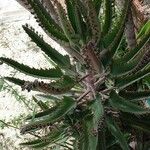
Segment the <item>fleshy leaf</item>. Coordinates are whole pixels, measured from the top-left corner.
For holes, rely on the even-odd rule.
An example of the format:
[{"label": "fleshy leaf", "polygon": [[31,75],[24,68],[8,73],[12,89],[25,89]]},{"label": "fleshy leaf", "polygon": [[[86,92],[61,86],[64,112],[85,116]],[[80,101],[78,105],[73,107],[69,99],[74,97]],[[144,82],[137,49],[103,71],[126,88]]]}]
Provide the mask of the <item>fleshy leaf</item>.
[{"label": "fleshy leaf", "polygon": [[31,1],[33,0],[27,0],[28,2],[34,10],[35,15],[36,13],[35,17],[39,19],[37,20],[41,23],[40,24],[44,29],[47,34],[47,32],[52,35],[50,35],[50,37],[54,38],[52,37],[56,38],[56,42],[57,40],[61,40],[67,42],[68,42],[67,38],[66,37],[59,27],[58,24],[56,24],[54,20],[47,14],[46,14],[44,10],[38,1],[38,0],[37,1],[35,0]]},{"label": "fleshy leaf", "polygon": [[4,85],[4,81],[1,77],[0,79],[0,91],[1,91]]},{"label": "fleshy leaf", "polygon": [[150,39],[150,30],[148,33],[144,35],[144,36],[139,43],[135,48],[131,50],[123,56],[120,60],[123,62],[127,62],[134,58],[146,44]]},{"label": "fleshy leaf", "polygon": [[[47,116],[48,115],[52,115],[50,114],[54,112],[52,111],[56,111],[56,109],[57,109],[59,105],[54,105],[56,106],[53,106],[46,110],[38,113],[34,114],[34,118],[37,119],[41,117]],[[27,115],[26,120],[28,120],[32,119],[32,116],[28,116]]]},{"label": "fleshy leaf", "polygon": [[125,99],[121,97],[113,90],[110,94],[110,99],[109,101],[112,107],[114,107],[116,109],[120,110],[124,112],[127,112],[137,114],[144,114],[150,112],[148,109],[142,107],[135,103],[132,103],[132,102]]},{"label": "fleshy leaf", "polygon": [[146,90],[144,91],[121,91],[120,90],[119,95],[126,99],[133,101],[141,100],[145,100],[149,98],[150,98],[150,90]]},{"label": "fleshy leaf", "polygon": [[145,23],[144,27],[143,25],[140,31],[137,36],[137,39],[142,37],[150,31],[150,20],[149,20]]},{"label": "fleshy leaf", "polygon": [[1,62],[2,61],[8,65],[19,71],[29,75],[43,78],[60,78],[63,74],[59,68],[57,67],[58,68],[46,69],[40,69],[30,68],[29,66],[19,63],[18,62],[8,58],[0,57]]},{"label": "fleshy leaf", "polygon": [[122,39],[122,38],[124,31],[126,20],[128,13],[129,6],[130,2],[130,0],[126,0],[124,5],[124,9],[122,11],[122,15],[121,15],[122,17],[120,19],[120,26],[116,28],[118,28],[118,31],[114,38],[112,42],[107,48],[108,49],[106,49],[101,52],[101,56],[102,60],[104,66],[107,66],[110,62],[112,58],[117,50]]},{"label": "fleshy leaf", "polygon": [[53,123],[60,120],[61,119],[68,113],[74,109],[76,105],[76,103],[72,98],[68,97],[65,96],[62,101],[62,102],[59,107],[60,108],[58,108],[54,111],[53,112],[50,116],[46,116],[37,121],[33,122],[30,123],[22,127],[21,132],[22,133],[24,133],[37,128],[40,126],[44,126],[48,124],[46,123]]},{"label": "fleshy leaf", "polygon": [[40,138],[42,139],[38,139],[31,141],[29,141],[24,143],[20,143],[20,145],[26,146],[24,145],[29,146],[33,148],[40,148],[50,144],[57,141],[61,138],[63,138],[63,136],[65,133],[65,128],[61,127],[59,129],[55,129],[45,136],[43,137]]},{"label": "fleshy leaf", "polygon": [[128,125],[135,128],[139,130],[145,131],[147,134],[147,132],[150,133],[150,115],[148,114],[144,116],[137,116],[133,114],[126,113],[122,113],[121,115],[122,121],[123,119],[126,123],[127,122]]},{"label": "fleshy leaf", "polygon": [[97,93],[95,101],[94,99],[92,103],[90,106],[91,111],[92,115],[91,116],[87,116],[84,120],[84,133],[85,137],[84,142],[85,140],[84,147],[85,149],[89,149],[96,150],[97,146],[98,138],[98,128],[100,120],[102,119],[104,114],[104,109],[101,101],[100,94],[99,96]]},{"label": "fleshy leaf", "polygon": [[120,89],[122,89],[126,87],[139,80],[149,75],[150,73],[150,67],[147,68],[143,70],[138,72],[138,73],[131,75],[123,76],[116,78],[115,82],[115,86],[119,88]]},{"label": "fleshy leaf", "polygon": [[4,79],[8,80],[8,81],[20,86],[25,85],[23,84],[27,81],[16,78],[12,77],[4,77]]},{"label": "fleshy leaf", "polygon": [[61,54],[53,48],[48,44],[31,29],[26,26],[23,26],[24,29],[29,36],[37,45],[38,46],[40,47],[42,51],[50,57],[58,66],[65,67],[65,68],[67,67],[71,67],[70,64],[70,60],[66,59],[66,57]]},{"label": "fleshy leaf", "polygon": [[113,2],[114,4],[113,0],[107,1],[109,0],[105,0],[105,9],[104,7],[105,11],[105,18],[102,33],[103,31],[103,36],[104,36],[108,33],[111,28],[110,28],[112,23],[113,15],[112,11],[114,6]]},{"label": "fleshy leaf", "polygon": [[104,109],[102,103],[100,95],[96,95],[96,98],[93,103],[90,107],[92,111],[93,115],[93,120],[95,130],[97,128],[98,128],[99,121],[103,118],[104,113]]},{"label": "fleshy leaf", "polygon": [[47,110],[49,108],[43,101],[39,100],[33,96],[34,97],[32,97],[35,103],[43,110]]},{"label": "fleshy leaf", "polygon": [[99,14],[102,2],[102,0],[93,0],[94,6],[98,17]]},{"label": "fleshy leaf", "polygon": [[101,25],[99,19],[98,21],[97,13],[95,9],[94,4],[91,0],[86,0],[82,1],[85,6],[87,10],[87,18],[89,22],[91,34],[91,38],[94,42],[98,44],[99,40],[100,42],[101,34]]},{"label": "fleshy leaf", "polygon": [[120,146],[121,146],[122,150],[129,150],[129,147],[125,138],[124,137],[123,133],[120,131],[120,129],[116,123],[112,118],[108,118],[107,116],[107,121],[106,122],[109,130],[112,134],[119,142]]},{"label": "fleshy leaf", "polygon": [[42,81],[34,80],[34,82],[26,82],[22,87],[23,90],[27,90],[29,91],[33,90],[42,92],[48,94],[59,95],[64,94],[68,92],[70,92],[70,90],[74,87],[75,83],[73,79],[68,76],[62,76],[60,79],[52,82],[52,80],[50,83],[46,83]]}]

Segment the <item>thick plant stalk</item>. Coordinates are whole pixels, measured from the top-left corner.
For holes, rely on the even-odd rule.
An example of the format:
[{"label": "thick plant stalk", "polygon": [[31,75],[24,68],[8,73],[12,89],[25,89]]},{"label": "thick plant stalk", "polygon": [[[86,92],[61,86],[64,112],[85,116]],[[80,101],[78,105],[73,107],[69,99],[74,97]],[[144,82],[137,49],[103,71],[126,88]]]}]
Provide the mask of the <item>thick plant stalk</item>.
[{"label": "thick plant stalk", "polygon": [[89,67],[90,68],[95,72],[100,73],[100,74],[103,73],[104,70],[103,65],[100,60],[99,61],[96,55],[94,50],[96,49],[96,45],[93,41],[89,41],[91,42],[87,43],[87,45],[85,45],[85,46],[82,50],[83,55],[85,59],[85,61]]}]

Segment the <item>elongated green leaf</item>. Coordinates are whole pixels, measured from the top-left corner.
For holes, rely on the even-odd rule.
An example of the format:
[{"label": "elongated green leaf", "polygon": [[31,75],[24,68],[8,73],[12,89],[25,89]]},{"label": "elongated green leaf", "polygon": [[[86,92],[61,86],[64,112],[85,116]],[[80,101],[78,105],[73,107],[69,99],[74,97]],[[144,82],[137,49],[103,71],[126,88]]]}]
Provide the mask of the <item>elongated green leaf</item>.
[{"label": "elongated green leaf", "polygon": [[112,118],[108,118],[108,116],[106,122],[109,130],[112,134],[119,142],[120,146],[121,146],[122,150],[129,150],[129,147],[125,138],[124,137],[123,133],[121,132],[118,126]]},{"label": "elongated green leaf", "polygon": [[[35,91],[39,91],[50,94],[57,95],[63,94],[67,92],[69,92],[70,89],[73,88],[74,84],[74,81],[70,78],[65,78],[64,76],[64,80],[60,80],[62,79],[55,81],[57,82],[45,83],[40,84],[40,82],[38,82],[38,85],[31,88],[31,90]],[[11,77],[5,77],[5,79],[20,86],[22,86],[26,83],[30,83],[28,84],[33,85],[35,84],[34,82],[26,81]],[[56,100],[56,97],[51,96],[51,100],[52,99],[54,98],[55,102],[61,101],[57,98]],[[67,79],[69,80],[66,80]]]},{"label": "elongated green leaf", "polygon": [[128,0],[126,0],[124,6],[124,8],[123,8],[119,23],[120,24],[120,28],[119,25],[117,28],[119,29],[118,32],[110,46],[109,45],[108,50],[110,48],[111,49],[111,53],[114,54],[116,52],[117,48],[119,45],[121,41],[124,31],[126,20],[128,14],[129,4],[130,6],[130,1]]},{"label": "elongated green leaf", "polygon": [[63,75],[61,71],[57,66],[57,68],[47,69],[43,70],[45,69],[40,69],[30,68],[29,66],[22,64],[18,63],[18,62],[8,58],[0,57],[0,60],[7,64],[15,69],[16,69],[26,74],[33,76],[44,78],[59,78]]},{"label": "elongated green leaf", "polygon": [[140,38],[146,35],[150,30],[150,20],[148,20],[141,29],[137,36],[137,38]]},{"label": "elongated green leaf", "polygon": [[23,80],[17,78],[11,77],[5,77],[3,78],[15,84],[20,86],[25,85],[23,84],[27,81]]},{"label": "elongated green leaf", "polygon": [[2,89],[4,84],[4,80],[0,78],[0,92]]},{"label": "elongated green leaf", "polygon": [[149,57],[147,55],[149,54],[147,50],[146,49],[141,51],[140,51],[135,58],[131,60],[128,62],[123,62],[120,58],[119,60],[117,59],[114,60],[111,65],[111,74],[114,76],[118,76],[127,74],[132,72],[132,75],[134,71],[138,71],[137,72],[141,69],[145,69],[145,68],[148,63],[148,58],[147,61],[144,61],[144,64],[142,60],[144,60]]},{"label": "elongated green leaf", "polygon": [[98,139],[98,135],[97,131],[98,133],[98,128],[100,120],[102,119],[104,114],[104,110],[100,96],[101,95],[97,95],[96,98],[95,102],[91,105],[92,112],[93,114],[93,118],[87,125],[87,127],[91,130],[88,132],[96,132],[96,135],[92,135],[95,133],[88,133],[90,134],[89,136],[89,150],[90,150],[90,149],[95,150],[97,149]]},{"label": "elongated green leaf", "polygon": [[118,32],[118,27],[120,24],[120,20],[115,22],[117,22],[118,23],[111,27],[113,29],[109,30],[109,31],[103,38],[102,40],[104,48],[107,48],[113,41],[115,37]]},{"label": "elongated green leaf", "polygon": [[128,62],[124,62],[120,59],[121,60],[116,59],[112,62],[111,67],[111,74],[114,75],[118,76],[128,74],[128,73],[130,74],[134,74],[139,71],[142,70],[144,70],[147,66],[149,62],[149,51],[146,49],[141,50],[138,54],[137,54],[135,58],[134,58]]},{"label": "elongated green leaf", "polygon": [[51,82],[49,85],[54,87],[62,89],[69,88],[69,89],[73,87],[75,84],[75,80],[66,75],[64,75],[61,79],[56,81],[57,82]]},{"label": "elongated green leaf", "polygon": [[124,5],[124,9],[122,11],[122,15],[121,15],[122,17],[120,19],[120,26],[116,28],[118,28],[118,31],[112,42],[106,50],[102,51],[101,56],[102,54],[102,61],[104,66],[108,65],[110,62],[112,58],[117,50],[122,39],[122,38],[124,31],[126,20],[128,13],[129,6],[130,4],[130,0],[126,0]]},{"label": "elongated green leaf", "polygon": [[126,99],[133,101],[136,100],[134,101],[139,100],[145,100],[149,98],[150,98],[150,90],[147,90],[143,91],[134,91],[136,92],[128,91],[121,91],[120,90],[119,95]]},{"label": "elongated green leaf", "polygon": [[138,116],[138,117],[135,115],[127,113],[121,113],[121,117],[123,121],[124,119],[125,123],[126,121],[128,125],[138,129],[147,132],[145,133],[149,132],[150,134],[150,115],[148,114],[144,116],[140,116],[142,117]]},{"label": "elongated green leaf", "polygon": [[44,101],[39,100],[33,96],[34,97],[32,97],[34,101],[42,110],[46,110],[50,108],[43,102]]},{"label": "elongated green leaf", "polygon": [[[46,115],[50,115],[55,111],[56,111],[59,105],[55,105],[57,106],[53,106],[48,109],[47,109],[44,111],[34,114],[34,118],[37,119],[41,117],[48,116]],[[32,119],[32,116],[27,116],[26,120],[28,120]]]},{"label": "elongated green leaf", "polygon": [[49,133],[45,136],[40,139],[35,140],[23,143],[20,143],[20,145],[25,145],[23,146],[27,145],[33,148],[40,148],[48,145],[53,143],[54,142],[58,141],[59,139],[63,138],[63,136],[65,133],[65,128],[60,127],[58,131],[58,129],[55,129]]},{"label": "elongated green leaf", "polygon": [[99,121],[103,118],[104,113],[104,109],[102,103],[100,95],[96,95],[96,99],[95,100],[91,106],[90,108],[91,108],[93,115],[93,123],[95,124],[93,124],[95,129],[98,128]]},{"label": "elongated green leaf", "polygon": [[150,73],[150,67],[149,67],[146,69],[138,72],[138,73],[128,76],[124,76],[118,77],[115,81],[115,86],[119,88],[120,89],[122,89],[126,87],[139,80],[149,75]]},{"label": "elongated green leaf", "polygon": [[[42,16],[46,17],[43,19],[48,22],[46,23],[50,23],[48,24],[46,24],[52,27],[56,27],[55,28],[58,32],[63,33],[63,32],[57,21],[53,19],[53,17],[50,12],[48,12],[46,7],[44,7],[44,5],[42,1],[38,0],[33,0],[33,2],[30,0],[28,0],[28,1],[34,10],[34,13],[37,14],[36,16],[37,16],[39,21],[42,23],[44,23],[44,21],[42,22],[40,17]],[[42,14],[40,15],[38,16],[38,14]]]},{"label": "elongated green leaf", "polygon": [[31,141],[28,142],[20,143],[20,145],[23,145],[26,146],[24,145],[28,146],[37,145],[42,143],[43,141],[44,143],[44,139],[42,140],[43,139],[39,139]]},{"label": "elongated green leaf", "polygon": [[[52,134],[54,135],[47,138],[47,142],[42,142],[36,145],[30,146],[33,148],[40,149],[46,146],[54,143],[59,141],[64,138],[65,138],[65,134],[63,130],[61,130]],[[67,133],[66,130],[65,132]]]},{"label": "elongated green leaf", "polygon": [[64,94],[68,92],[68,94],[73,87],[74,87],[75,83],[73,79],[67,76],[62,76],[60,79],[49,83],[44,83],[42,80],[41,82],[36,80],[34,82],[30,82],[30,81],[25,83],[22,87],[23,90],[26,90],[31,91],[31,90],[43,92],[43,93],[48,94],[59,95]]},{"label": "elongated green leaf", "polygon": [[35,12],[38,13],[36,12],[40,10],[43,15],[44,17],[45,15],[45,19],[50,23],[48,24],[52,26],[55,27],[56,30],[58,30],[58,32],[63,33],[63,31],[60,26],[52,17],[51,13],[47,12],[47,7],[49,6],[44,7],[43,4],[43,2],[39,0],[33,0],[34,4],[34,6],[32,2],[31,5],[31,7],[32,5],[35,10],[36,8]]},{"label": "elongated green leaf", "polygon": [[83,146],[85,150],[87,149],[92,150],[90,149],[95,150],[96,150],[98,142],[98,126],[100,121],[103,117],[104,113],[103,104],[102,106],[100,95],[99,96],[97,93],[95,101],[94,99],[92,103],[90,106],[92,115],[88,116],[84,119],[84,142]]},{"label": "elongated green leaf", "polygon": [[49,142],[40,142],[39,144],[31,146],[31,148],[38,149],[44,148],[45,147],[49,145]]},{"label": "elongated green leaf", "polygon": [[113,90],[110,94],[110,101],[109,101],[112,107],[114,107],[116,109],[120,110],[124,112],[127,112],[137,114],[144,114],[150,112],[150,111],[149,111],[146,109],[140,106],[135,103],[130,102],[132,101],[127,101],[127,100],[121,97]]},{"label": "elongated green leaf", "polygon": [[107,141],[107,149],[118,143],[119,143],[117,139],[115,138],[113,137],[115,136],[111,136],[109,137],[108,135],[109,139]]},{"label": "elongated green leaf", "polygon": [[[102,131],[98,131],[98,137],[97,150],[106,150],[106,135],[105,131],[107,130],[103,129]],[[107,142],[108,144],[108,141]]]},{"label": "elongated green leaf", "polygon": [[66,67],[71,67],[70,62],[71,61],[64,56],[58,52],[48,44],[33,31],[26,26],[23,26],[23,28],[29,36],[37,45],[38,46],[40,47],[42,51],[46,54],[58,65],[62,67],[68,68]]},{"label": "elongated green leaf", "polygon": [[79,16],[81,13],[82,19],[84,21],[80,21],[83,22],[81,24],[83,32],[83,36],[85,41],[89,38],[86,38],[91,35],[90,26],[90,25],[88,17],[87,8],[85,6],[83,1],[81,2],[80,0],[76,0],[77,6],[79,9]]},{"label": "elongated green leaf", "polygon": [[32,4],[30,5],[29,4],[29,9],[31,8],[31,5],[34,7],[36,7],[33,9],[35,10],[30,13],[36,13],[35,17],[36,19],[38,15],[39,19],[36,20],[39,22],[40,22],[40,24],[45,32],[54,40],[62,46],[68,53],[74,57],[75,57],[80,60],[82,60],[82,58],[80,54],[75,50],[71,48],[69,44],[69,40],[67,38],[64,34],[65,33],[58,32],[58,29],[57,31],[55,25],[53,25],[53,23],[48,22],[41,10],[37,5],[36,2],[36,0],[35,0],[35,4],[34,1],[30,0],[25,0],[28,2],[24,4],[26,5],[27,3]]},{"label": "elongated green leaf", "polygon": [[96,132],[96,128],[94,131],[94,127],[93,116],[91,115],[92,116],[87,116],[84,120],[84,124],[83,131],[84,141],[82,143],[82,149],[84,150],[88,150],[86,149],[90,150],[91,149],[96,150],[98,139],[98,135],[96,135],[98,134],[94,135],[94,132]]},{"label": "elongated green leaf", "polygon": [[[39,0],[27,0],[30,5],[31,5],[34,10],[34,11],[36,14],[36,15],[38,18],[42,26],[46,31],[47,33],[47,31],[53,36],[51,37],[55,37],[57,41],[58,40],[61,40],[67,42],[69,41],[67,39],[63,32],[61,32],[61,30],[58,26],[54,21],[54,20],[51,19],[49,15],[45,13],[44,9],[42,9],[42,5],[39,5],[41,4],[37,1]],[[44,10],[44,14],[43,12]]]},{"label": "elongated green leaf", "polygon": [[75,0],[65,0],[67,6],[68,14],[70,21],[74,29],[75,33],[79,35],[80,41],[84,39],[85,39],[83,30],[83,26],[84,22],[83,22],[81,14],[79,10],[80,7],[78,7],[78,2]]},{"label": "elongated green leaf", "polygon": [[139,59],[134,59],[136,60],[132,60],[130,63],[126,63],[118,60],[114,60],[111,65],[111,75],[116,77],[119,76],[124,75],[128,73],[134,69],[137,65],[139,61]]},{"label": "elongated green leaf", "polygon": [[30,123],[26,125],[22,128],[21,133],[24,133],[29,131],[35,129],[40,126],[44,126],[48,123],[53,123],[60,120],[61,119],[68,113],[73,110],[76,106],[76,103],[72,98],[68,97],[64,97],[60,106],[49,116],[42,117],[40,120],[33,122]]},{"label": "elongated green leaf", "polygon": [[89,136],[89,149],[96,150],[98,141],[98,136],[95,136],[91,134]]},{"label": "elongated green leaf", "polygon": [[[73,76],[77,75],[76,74],[75,70],[75,66],[70,67],[72,68],[63,68],[63,70],[64,70],[66,75]],[[44,56],[49,63],[54,67],[57,67],[57,64],[52,61],[45,53]],[[69,57],[68,55],[63,56],[67,58],[64,58],[69,60],[68,56]]]},{"label": "elongated green leaf", "polygon": [[58,24],[58,19],[55,19],[58,17],[56,17],[57,15],[53,7],[53,4],[51,2],[43,1],[45,2],[38,0],[32,0],[34,1],[28,0],[15,0],[19,3],[25,8],[32,14],[34,15],[36,20],[41,23],[42,23],[44,22],[40,21],[42,19],[40,15],[36,15],[38,14],[37,11],[43,13],[41,14],[45,17],[44,19],[46,19],[49,24],[55,26],[55,28],[61,31],[62,31],[59,25]]},{"label": "elongated green leaf", "polygon": [[80,11],[80,7],[79,7],[77,2],[74,0],[74,5],[76,6],[75,9],[75,18],[77,30],[77,34],[78,33],[80,37],[79,36],[80,40],[79,42],[82,44],[84,41],[85,43],[86,37],[85,38],[86,34],[86,26],[84,21],[82,17],[82,15]]},{"label": "elongated green leaf", "polygon": [[91,38],[94,42],[98,44],[100,40],[101,36],[101,25],[99,20],[97,16],[97,13],[95,9],[94,4],[91,0],[85,0],[87,1],[82,1],[85,6],[85,7],[87,11],[86,14],[87,12],[87,17],[90,27],[89,25],[91,33]]},{"label": "elongated green leaf", "polygon": [[96,10],[97,16],[99,15],[100,10],[102,2],[102,0],[93,0],[94,6]]},{"label": "elongated green leaf", "polygon": [[74,30],[77,31],[75,17],[75,10],[73,9],[75,9],[73,4],[72,1],[73,0],[65,0],[65,2],[67,9],[68,16],[71,24]]},{"label": "elongated green leaf", "polygon": [[[116,138],[115,139],[112,135],[111,137],[107,136],[108,139],[106,139],[107,141],[107,149],[111,149],[111,147],[112,147],[117,144],[118,146],[119,142]],[[130,138],[130,134],[126,133],[125,135],[124,133],[124,138],[127,140],[131,139]],[[114,147],[113,149],[114,150]]]},{"label": "elongated green leaf", "polygon": [[105,18],[103,27],[102,32],[103,32],[103,36],[104,36],[108,33],[111,28],[110,29],[111,26],[113,17],[112,10],[114,6],[113,5],[113,1],[115,0],[105,0]]},{"label": "elongated green leaf", "polygon": [[61,26],[63,30],[63,31],[68,39],[70,43],[70,45],[74,48],[78,48],[77,42],[78,40],[76,37],[75,33],[73,29],[69,20],[68,19],[65,11],[61,4],[57,1],[55,1],[56,3],[57,11],[59,18]]},{"label": "elongated green leaf", "polygon": [[[73,87],[74,87],[75,83],[75,81],[71,78],[68,76],[63,76],[62,78],[56,81],[49,83],[47,83],[39,84],[31,89],[31,90],[35,90],[40,91],[44,93],[56,95],[59,95],[64,94],[68,92],[68,94]],[[31,84],[35,84],[33,83],[35,82],[31,83]]]},{"label": "elongated green leaf", "polygon": [[137,55],[140,51],[146,44],[150,39],[150,30],[148,33],[144,35],[144,36],[140,42],[135,48],[131,50],[122,57],[124,58],[121,58],[122,63],[123,62],[127,62],[134,58],[136,55],[136,53]]}]

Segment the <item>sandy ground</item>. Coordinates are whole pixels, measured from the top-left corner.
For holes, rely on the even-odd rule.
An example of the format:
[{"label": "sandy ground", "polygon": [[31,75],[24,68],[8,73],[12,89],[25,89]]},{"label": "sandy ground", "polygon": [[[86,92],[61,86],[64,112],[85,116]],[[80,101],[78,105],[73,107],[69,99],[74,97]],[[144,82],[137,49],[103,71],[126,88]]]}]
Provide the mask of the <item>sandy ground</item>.
[{"label": "sandy ground", "polygon": [[[42,53],[36,45],[30,41],[30,39],[27,35],[22,28],[22,27],[25,23],[29,23],[29,24],[34,26],[39,33],[44,35],[44,37],[48,43],[50,43],[52,47],[54,47],[59,50],[64,51],[56,43],[48,38],[47,37],[38,26],[34,19],[30,14],[28,11],[27,11],[14,0],[0,0],[0,57],[3,56],[10,58],[11,58],[20,62],[36,68],[47,68],[51,65],[47,63],[47,62]],[[8,92],[8,90],[3,91],[3,89],[0,93],[0,120],[4,120],[9,123],[10,123],[15,121],[17,125],[18,118],[20,115],[22,119],[26,114],[28,114],[29,109],[23,103],[21,98],[17,100],[16,99],[13,95],[12,92]],[[20,149],[22,148],[18,148],[18,143],[21,142],[21,135],[19,134],[19,130],[15,130],[12,128],[3,128],[5,129],[0,129],[0,150],[13,150],[17,148]],[[15,77],[18,77],[23,79],[34,80],[34,78],[25,75],[16,71],[10,67],[6,65],[0,65],[0,75],[3,76],[11,76],[15,75]],[[27,97],[27,99],[30,103],[31,97],[31,93],[21,91],[20,87],[15,86],[11,84],[12,88],[15,90],[19,91],[19,95]],[[6,83],[10,84],[9,82]]]}]

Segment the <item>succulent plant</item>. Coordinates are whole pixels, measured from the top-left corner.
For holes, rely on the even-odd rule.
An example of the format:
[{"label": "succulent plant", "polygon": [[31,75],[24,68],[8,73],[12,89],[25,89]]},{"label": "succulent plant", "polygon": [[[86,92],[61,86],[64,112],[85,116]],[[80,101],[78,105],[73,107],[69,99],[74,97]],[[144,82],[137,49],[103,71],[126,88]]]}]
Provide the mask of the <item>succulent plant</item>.
[{"label": "succulent plant", "polygon": [[[124,56],[118,56],[118,50],[121,45],[128,17],[131,12],[131,4],[130,0],[125,1],[121,12],[117,13],[114,0],[109,1],[93,0],[65,0],[65,7],[58,0],[16,0],[23,6],[33,14],[36,20],[46,33],[61,46],[68,53],[64,56],[48,44],[44,40],[35,30],[35,29],[27,24],[22,27],[31,39],[47,56],[53,63],[54,67],[49,69],[35,69],[11,59],[2,57],[0,59],[3,62],[27,75],[50,80],[47,82],[35,80],[34,82],[26,81],[17,78],[9,77],[5,77],[5,79],[18,85],[24,90],[32,91],[33,90],[42,92],[42,94],[35,95],[34,99],[43,111],[35,113],[33,116],[29,116],[25,119],[28,123],[21,127],[21,133],[35,133],[40,130],[48,127],[45,134],[36,139],[21,143],[23,145],[33,148],[41,148],[45,146],[60,145],[65,149],[94,150],[109,150],[118,149],[129,150],[132,138],[139,137],[132,132],[137,131],[148,134],[150,131],[150,110],[144,105],[144,101],[150,97],[150,90],[141,90],[134,84],[142,79],[150,75],[150,49],[142,48],[150,41],[150,27],[146,24],[142,29],[134,45],[125,48]],[[48,104],[44,103],[43,98],[49,100]],[[131,41],[136,39],[127,39]]]}]

